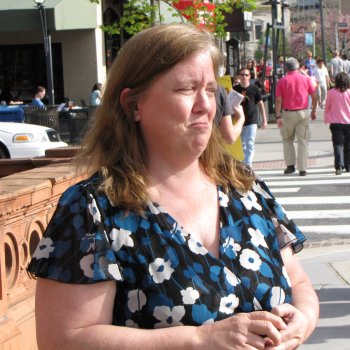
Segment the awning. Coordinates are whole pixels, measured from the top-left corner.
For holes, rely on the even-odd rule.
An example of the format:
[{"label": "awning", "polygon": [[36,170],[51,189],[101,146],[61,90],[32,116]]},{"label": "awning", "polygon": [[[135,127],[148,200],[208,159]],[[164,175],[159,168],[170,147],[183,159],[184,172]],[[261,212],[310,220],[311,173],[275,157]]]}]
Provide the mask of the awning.
[{"label": "awning", "polygon": [[[93,29],[101,25],[101,16],[98,16],[100,5],[93,4],[86,0],[46,0],[44,4],[46,9],[47,25],[50,31],[82,29]],[[33,0],[0,0],[0,32],[11,32],[34,31],[41,30],[41,24],[39,12]]]}]

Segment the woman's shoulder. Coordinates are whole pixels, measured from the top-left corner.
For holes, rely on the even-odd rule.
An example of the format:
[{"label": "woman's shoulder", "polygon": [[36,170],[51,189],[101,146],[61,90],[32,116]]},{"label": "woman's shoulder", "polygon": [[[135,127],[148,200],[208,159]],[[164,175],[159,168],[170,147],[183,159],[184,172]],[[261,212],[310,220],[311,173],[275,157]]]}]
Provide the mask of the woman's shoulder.
[{"label": "woman's shoulder", "polygon": [[86,197],[90,196],[97,191],[102,181],[100,174],[95,174],[90,177],[75,184],[67,188],[63,193],[59,201],[59,205],[68,205],[80,200],[82,197]]}]

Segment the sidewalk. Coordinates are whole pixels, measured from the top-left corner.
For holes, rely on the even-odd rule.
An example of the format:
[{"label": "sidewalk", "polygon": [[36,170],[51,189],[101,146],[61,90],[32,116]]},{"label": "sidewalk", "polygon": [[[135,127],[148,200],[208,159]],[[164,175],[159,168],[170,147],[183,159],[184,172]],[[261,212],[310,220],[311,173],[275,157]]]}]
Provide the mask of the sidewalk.
[{"label": "sidewalk", "polygon": [[314,248],[307,248],[302,251],[299,256],[302,264],[306,272],[311,280],[319,298],[320,304],[320,318],[316,329],[306,343],[299,348],[302,350],[327,350],[331,349],[342,350],[350,350],[350,243],[342,245],[334,245],[330,247]]},{"label": "sidewalk", "polygon": [[[302,264],[312,283],[318,295],[320,303],[320,317],[317,328],[305,344],[300,347],[301,350],[350,350],[350,240],[340,239],[336,241],[322,241],[310,244],[306,243],[304,250],[298,254]],[[257,135],[253,168],[257,170],[262,169],[281,169],[281,174],[285,167],[283,159],[283,150],[281,138],[278,127],[275,123],[271,123],[266,130],[259,129]],[[332,167],[334,163],[332,142],[329,127],[323,123],[323,110],[319,109],[317,113],[317,120],[309,122],[312,136],[309,145],[309,168]]]}]

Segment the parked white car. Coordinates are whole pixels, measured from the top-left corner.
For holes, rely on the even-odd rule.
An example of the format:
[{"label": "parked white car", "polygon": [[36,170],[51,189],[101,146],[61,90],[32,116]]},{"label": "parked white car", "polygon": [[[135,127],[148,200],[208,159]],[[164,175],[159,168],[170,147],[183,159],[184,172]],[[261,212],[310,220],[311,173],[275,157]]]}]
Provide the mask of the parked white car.
[{"label": "parked white car", "polygon": [[61,141],[60,137],[57,131],[48,127],[30,124],[6,122],[0,122],[0,159],[9,158],[28,158],[44,156],[45,154],[45,150],[60,147],[68,147],[67,143]]}]

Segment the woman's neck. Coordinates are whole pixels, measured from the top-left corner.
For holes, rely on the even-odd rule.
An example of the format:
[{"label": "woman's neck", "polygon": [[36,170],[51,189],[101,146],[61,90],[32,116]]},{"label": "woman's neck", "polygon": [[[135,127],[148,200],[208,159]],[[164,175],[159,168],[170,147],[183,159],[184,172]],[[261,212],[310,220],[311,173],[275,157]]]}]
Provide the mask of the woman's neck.
[{"label": "woman's neck", "polygon": [[151,166],[149,168],[149,175],[147,181],[147,186],[151,197],[159,197],[161,193],[165,191],[174,193],[178,195],[189,193],[197,193],[195,191],[211,183],[211,181],[206,174],[198,160],[184,167],[179,168],[173,166],[169,166],[169,164],[164,164],[155,167]]}]

